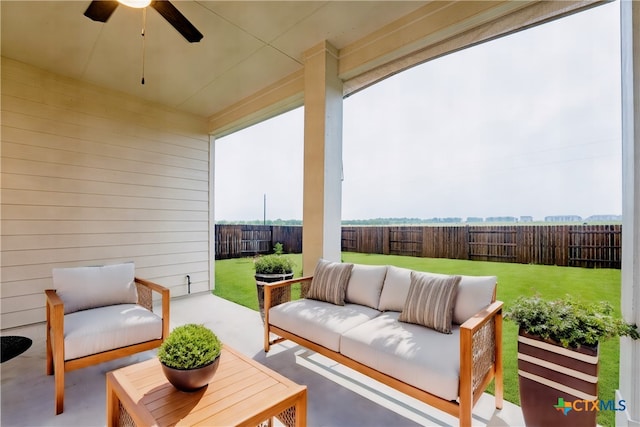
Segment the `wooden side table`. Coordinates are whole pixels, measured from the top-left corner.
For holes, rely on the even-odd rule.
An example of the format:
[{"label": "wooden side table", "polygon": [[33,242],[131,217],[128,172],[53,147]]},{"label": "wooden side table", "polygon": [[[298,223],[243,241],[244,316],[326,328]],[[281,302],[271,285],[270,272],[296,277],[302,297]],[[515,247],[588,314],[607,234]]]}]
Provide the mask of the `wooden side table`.
[{"label": "wooden side table", "polygon": [[225,346],[222,351],[219,367],[211,382],[203,389],[190,393],[178,391],[166,379],[156,358],[107,373],[107,426],[134,425],[139,427],[179,425],[238,426],[256,426],[277,416],[286,426],[306,427],[307,389],[230,348]]}]

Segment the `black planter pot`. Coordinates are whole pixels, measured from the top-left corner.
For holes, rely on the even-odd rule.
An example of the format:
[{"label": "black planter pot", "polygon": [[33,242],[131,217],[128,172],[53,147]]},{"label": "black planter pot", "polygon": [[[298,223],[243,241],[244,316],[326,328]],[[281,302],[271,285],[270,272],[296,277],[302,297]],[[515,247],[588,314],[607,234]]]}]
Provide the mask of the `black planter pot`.
[{"label": "black planter pot", "polygon": [[214,375],[219,365],[220,356],[218,356],[209,364],[199,368],[191,369],[178,369],[169,367],[161,363],[163,372],[169,382],[177,389],[181,391],[190,392],[196,391],[206,386]]},{"label": "black planter pot", "polygon": [[583,346],[577,349],[567,349],[560,345],[520,331],[518,339],[518,369],[521,406],[526,426],[531,427],[574,426],[579,427],[595,427],[597,410],[593,410],[591,402],[598,399],[597,381],[598,377],[598,346],[592,347]]},{"label": "black planter pot", "polygon": [[[256,273],[254,277],[256,281],[257,293],[258,302],[261,316],[264,322],[264,288],[263,283],[271,283],[284,280],[292,279],[294,274],[292,271],[291,273],[275,274],[268,274]],[[282,289],[273,295],[277,298],[275,302],[282,302],[289,301],[291,298],[290,286],[285,289]]]}]

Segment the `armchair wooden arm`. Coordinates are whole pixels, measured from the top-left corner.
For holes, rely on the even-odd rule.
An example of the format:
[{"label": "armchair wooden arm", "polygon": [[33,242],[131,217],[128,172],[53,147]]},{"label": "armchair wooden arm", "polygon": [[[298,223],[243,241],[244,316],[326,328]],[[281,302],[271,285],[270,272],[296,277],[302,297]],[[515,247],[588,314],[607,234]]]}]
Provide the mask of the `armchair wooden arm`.
[{"label": "armchair wooden arm", "polygon": [[472,408],[492,379],[495,379],[495,390],[496,408],[502,408],[503,400],[502,334],[502,312],[503,302],[495,301],[463,323],[460,327],[460,425],[471,425],[471,418]]},{"label": "armchair wooden arm", "polygon": [[53,354],[59,351],[63,353],[61,360],[55,359],[59,362],[64,360],[64,304],[62,300],[57,294],[55,290],[45,289],[46,301],[46,343],[47,349],[52,349],[53,351],[46,351],[46,371],[47,375],[52,375],[55,370],[64,370],[64,365],[54,367],[54,361]]},{"label": "armchair wooden arm", "polygon": [[[160,293],[162,302],[162,312],[161,316],[163,320],[163,327],[162,340],[166,339],[169,333],[170,290],[167,288],[151,281],[136,277],[135,282],[140,290],[141,287]],[[143,301],[147,304],[143,304],[141,293],[139,293],[138,302],[139,304],[144,306],[151,311],[153,311],[152,299],[149,291],[148,301]]]}]

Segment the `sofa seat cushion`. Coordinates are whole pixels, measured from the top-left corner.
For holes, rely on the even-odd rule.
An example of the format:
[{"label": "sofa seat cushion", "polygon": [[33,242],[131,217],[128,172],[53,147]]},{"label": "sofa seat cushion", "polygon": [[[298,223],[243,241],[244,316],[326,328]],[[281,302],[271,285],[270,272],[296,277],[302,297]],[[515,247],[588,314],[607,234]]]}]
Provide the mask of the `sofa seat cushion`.
[{"label": "sofa seat cushion", "polygon": [[349,330],[342,336],[340,347],[343,355],[397,379],[447,400],[454,400],[458,399],[459,377],[459,326],[452,326],[452,335],[444,334],[422,326],[398,321],[399,312],[385,312],[376,318]]},{"label": "sofa seat cushion", "polygon": [[378,316],[380,312],[369,307],[355,304],[347,304],[340,306],[326,302],[310,299],[302,299],[278,305],[269,309],[269,324],[323,346],[335,352],[339,352],[340,338],[343,333]]},{"label": "sofa seat cushion", "polygon": [[143,307],[135,304],[119,304],[75,312],[64,316],[65,361],[139,343],[162,338],[162,318]]}]

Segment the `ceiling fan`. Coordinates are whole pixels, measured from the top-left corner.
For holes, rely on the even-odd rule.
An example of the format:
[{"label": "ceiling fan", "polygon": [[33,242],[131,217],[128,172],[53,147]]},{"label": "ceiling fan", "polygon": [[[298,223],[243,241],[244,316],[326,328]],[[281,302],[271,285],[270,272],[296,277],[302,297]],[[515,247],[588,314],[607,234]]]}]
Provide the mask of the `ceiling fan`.
[{"label": "ceiling fan", "polygon": [[143,8],[149,5],[158,12],[188,41],[192,43],[199,41],[204,37],[175,6],[167,0],[93,0],[85,12],[84,15],[95,21],[106,22],[110,17],[120,3],[127,6],[138,8]]}]

